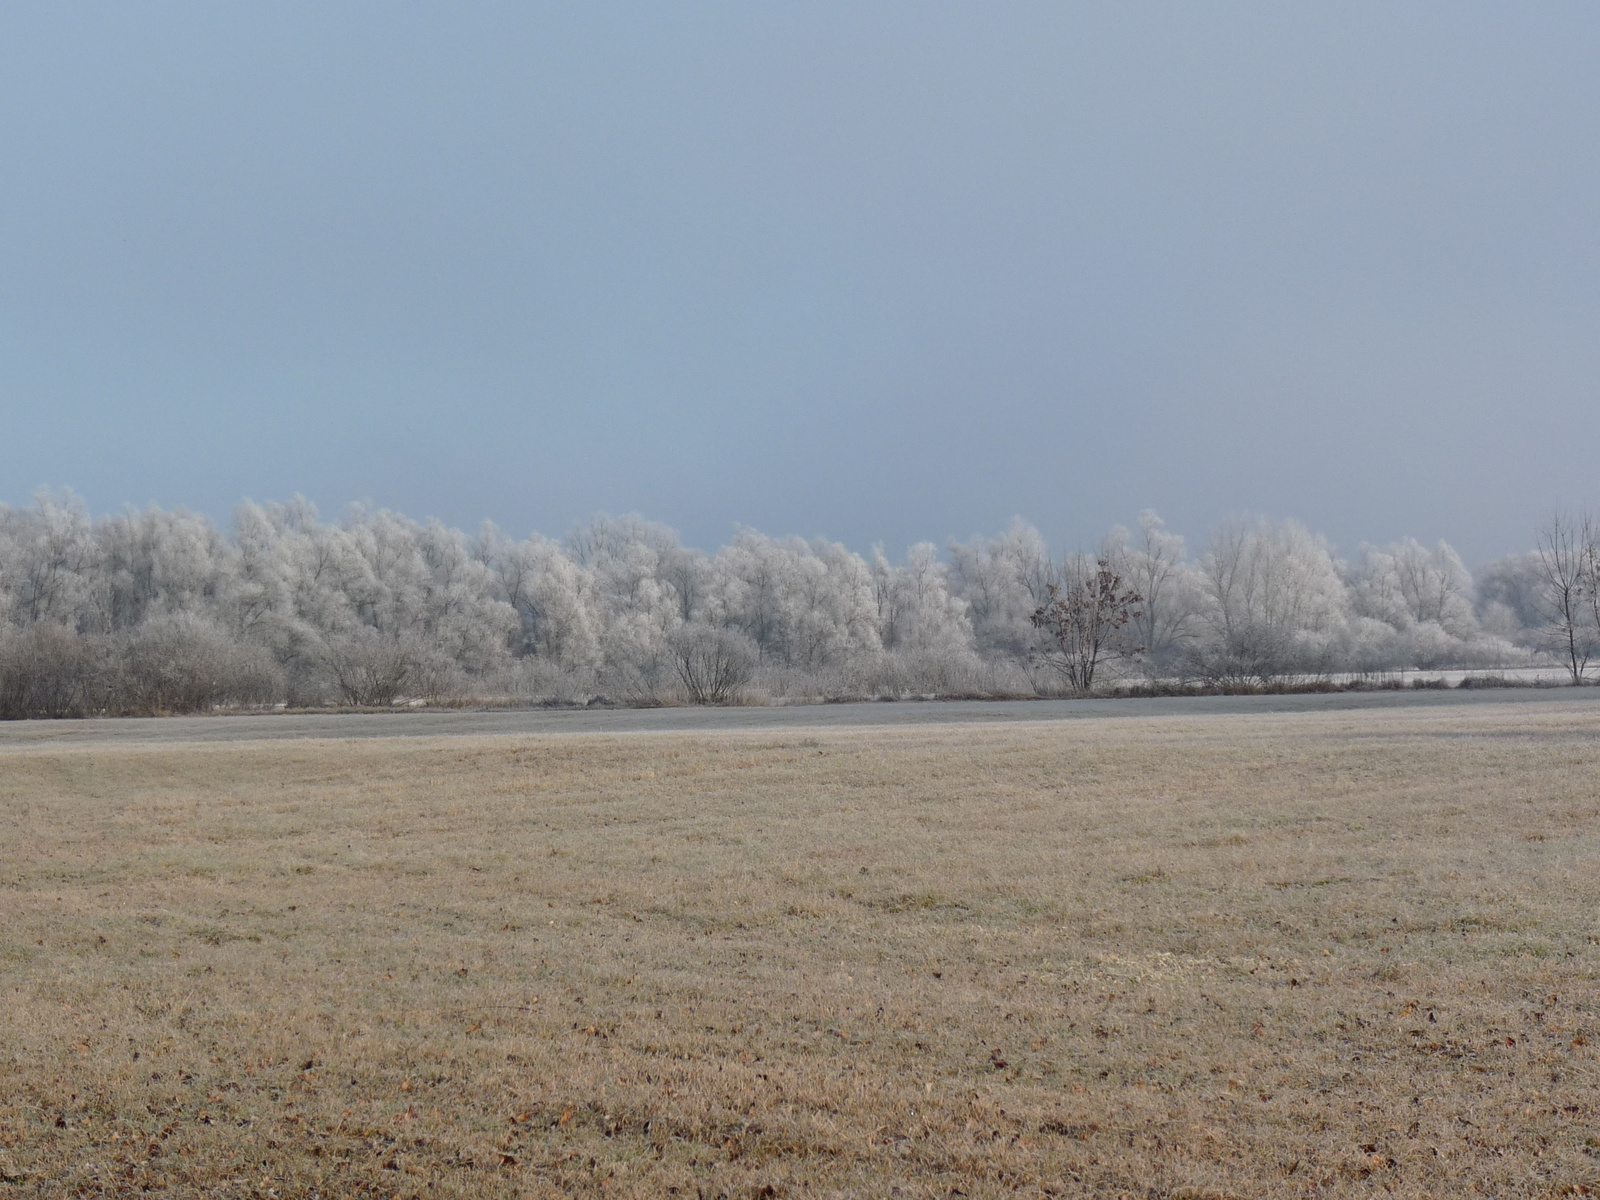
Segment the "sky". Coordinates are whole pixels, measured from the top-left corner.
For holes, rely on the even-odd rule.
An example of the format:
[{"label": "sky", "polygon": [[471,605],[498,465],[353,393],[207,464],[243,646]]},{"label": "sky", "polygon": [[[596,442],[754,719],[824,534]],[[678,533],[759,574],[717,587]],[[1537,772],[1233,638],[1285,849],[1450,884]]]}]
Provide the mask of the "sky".
[{"label": "sky", "polygon": [[95,514],[154,503],[227,517],[237,500],[308,496],[331,518],[356,500],[458,525],[558,535],[597,511],[644,513],[710,550],[741,526],[891,548],[999,531],[1018,514],[1069,550],[1152,507],[1196,546],[1231,512],[1299,518],[1350,555],[1362,541],[1448,538],[1471,564],[1527,548],[1551,507],[1600,501],[1600,7],[1584,4],[705,3],[101,4],[11,2],[0,13],[0,503],[25,504],[38,486],[76,489]]}]

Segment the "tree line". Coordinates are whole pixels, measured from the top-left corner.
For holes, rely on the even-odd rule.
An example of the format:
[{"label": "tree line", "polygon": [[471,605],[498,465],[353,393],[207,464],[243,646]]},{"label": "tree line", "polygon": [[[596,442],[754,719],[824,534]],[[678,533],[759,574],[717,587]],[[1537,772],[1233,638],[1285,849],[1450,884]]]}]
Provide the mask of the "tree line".
[{"label": "tree line", "polygon": [[1110,686],[1252,689],[1348,674],[1559,663],[1581,683],[1600,649],[1600,530],[1588,518],[1552,517],[1531,552],[1493,562],[1473,577],[1447,543],[1364,546],[1348,562],[1299,522],[1237,517],[1219,526],[1196,554],[1152,512],[1110,532],[1093,551],[1054,558],[1037,530],[1018,519],[1000,536],[914,546],[894,561],[878,546],[867,558],[827,539],[775,538],[745,528],[711,555],[682,545],[671,528],[634,516],[593,518],[559,541],[536,534],[518,541],[486,523],[476,534],[360,506],[327,523],[307,501],[240,505],[226,531],[201,514],[153,508],[92,520],[77,497],[41,493],[30,507],[0,507],[0,716],[197,712],[221,706],[382,706],[412,699],[646,703],[960,695],[1079,694]]}]

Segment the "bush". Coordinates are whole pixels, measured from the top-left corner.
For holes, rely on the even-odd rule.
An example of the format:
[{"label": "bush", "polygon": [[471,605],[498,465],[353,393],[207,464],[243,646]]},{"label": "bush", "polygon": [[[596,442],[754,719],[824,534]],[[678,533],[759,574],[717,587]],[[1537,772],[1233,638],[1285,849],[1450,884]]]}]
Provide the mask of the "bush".
[{"label": "bush", "polygon": [[212,623],[191,614],[177,614],[149,620],[121,641],[114,667],[102,680],[101,705],[106,711],[130,714],[199,712],[227,703],[252,705],[272,703],[285,693],[284,675],[266,648],[240,642]]},{"label": "bush", "polygon": [[737,699],[754,674],[757,658],[756,645],[745,635],[730,629],[714,627],[697,622],[680,627],[669,638],[669,650],[674,668],[690,702],[703,705],[728,704]]},{"label": "bush", "polygon": [[347,703],[359,706],[386,706],[406,692],[431,692],[441,681],[439,667],[421,643],[410,637],[384,633],[369,626],[362,627],[327,637],[324,641],[322,657],[340,696]]},{"label": "bush", "polygon": [[53,718],[81,715],[87,708],[90,686],[100,665],[101,646],[56,623],[39,623],[22,630],[0,635],[0,719]]},{"label": "bush", "polygon": [[516,660],[488,681],[492,685],[498,685],[504,695],[516,702],[561,705],[578,705],[586,702],[595,695],[596,681],[592,670],[584,668],[572,669],[543,656],[530,655]]}]

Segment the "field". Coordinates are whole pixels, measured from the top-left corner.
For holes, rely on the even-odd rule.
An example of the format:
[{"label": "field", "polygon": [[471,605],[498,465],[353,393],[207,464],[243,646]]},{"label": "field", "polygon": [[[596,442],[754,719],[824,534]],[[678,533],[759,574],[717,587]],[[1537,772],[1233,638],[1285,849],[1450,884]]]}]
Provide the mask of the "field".
[{"label": "field", "polygon": [[0,1195],[473,1196],[1548,1196],[1600,1188],[1600,708],[1579,700],[1514,706],[850,729],[8,747],[0,752]]}]

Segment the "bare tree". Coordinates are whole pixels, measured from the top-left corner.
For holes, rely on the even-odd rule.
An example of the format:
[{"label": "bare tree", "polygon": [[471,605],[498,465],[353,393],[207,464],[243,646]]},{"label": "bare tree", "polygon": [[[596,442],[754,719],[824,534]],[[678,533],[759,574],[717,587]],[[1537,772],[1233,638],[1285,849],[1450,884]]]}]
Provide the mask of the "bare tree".
[{"label": "bare tree", "polygon": [[1592,566],[1597,538],[1594,520],[1587,514],[1575,517],[1557,510],[1540,531],[1536,553],[1542,587],[1541,604],[1547,647],[1561,659],[1574,685],[1584,683],[1587,666],[1600,642],[1600,609],[1590,600],[1595,572]]},{"label": "bare tree", "polygon": [[1123,585],[1122,577],[1115,572],[1106,558],[1097,558],[1092,566],[1080,555],[1063,566],[1062,582],[1049,585],[1049,600],[1033,613],[1033,624],[1047,633],[1051,643],[1044,660],[1060,674],[1074,693],[1081,696],[1091,693],[1099,666],[1109,657],[1126,657],[1140,653],[1142,649],[1124,635],[1124,630],[1141,616],[1142,595]]},{"label": "bare tree", "polygon": [[1600,645],[1600,530],[1586,539],[1584,583],[1584,591],[1590,622],[1590,634],[1594,640],[1593,644]]}]

